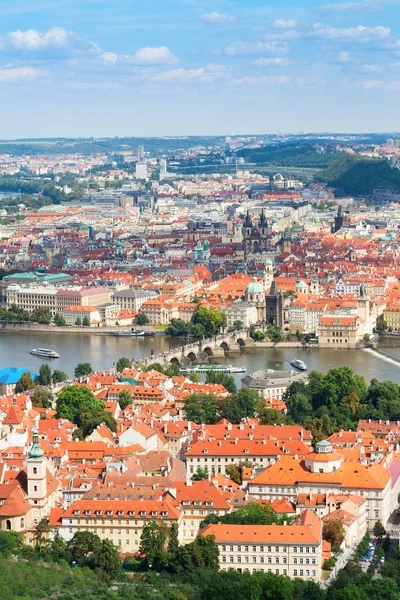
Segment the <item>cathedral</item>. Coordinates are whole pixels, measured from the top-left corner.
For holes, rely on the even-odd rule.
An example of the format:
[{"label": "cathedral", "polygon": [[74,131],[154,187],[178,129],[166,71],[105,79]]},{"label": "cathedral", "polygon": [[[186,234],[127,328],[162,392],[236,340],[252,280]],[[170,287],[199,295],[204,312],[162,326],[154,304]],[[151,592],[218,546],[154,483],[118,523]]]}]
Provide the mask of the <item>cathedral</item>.
[{"label": "cathedral", "polygon": [[272,232],[270,224],[268,223],[263,210],[262,211],[258,224],[253,224],[252,220],[248,211],[245,218],[243,226],[243,244],[245,261],[251,255],[258,255],[269,251],[271,246],[269,239]]}]

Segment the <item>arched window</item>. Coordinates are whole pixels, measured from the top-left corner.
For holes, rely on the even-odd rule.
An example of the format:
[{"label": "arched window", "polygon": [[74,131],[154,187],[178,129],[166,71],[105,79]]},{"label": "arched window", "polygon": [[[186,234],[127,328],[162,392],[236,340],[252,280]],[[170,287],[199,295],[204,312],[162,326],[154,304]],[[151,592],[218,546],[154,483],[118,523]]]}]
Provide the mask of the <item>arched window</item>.
[{"label": "arched window", "polygon": [[11,530],[11,522],[10,520],[6,520],[6,528],[7,530]]},{"label": "arched window", "polygon": [[24,528],[24,519],[22,518],[20,523],[20,527],[23,528]]}]

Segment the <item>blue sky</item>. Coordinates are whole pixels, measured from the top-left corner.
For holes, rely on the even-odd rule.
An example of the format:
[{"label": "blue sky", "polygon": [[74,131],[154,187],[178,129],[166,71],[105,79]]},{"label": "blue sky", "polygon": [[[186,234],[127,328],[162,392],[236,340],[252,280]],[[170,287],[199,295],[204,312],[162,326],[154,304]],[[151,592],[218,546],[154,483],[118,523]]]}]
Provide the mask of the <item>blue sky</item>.
[{"label": "blue sky", "polygon": [[331,0],[82,0],[0,0],[0,138],[78,136],[226,134],[310,131],[399,131],[400,73],[400,0],[354,0],[346,2]]}]

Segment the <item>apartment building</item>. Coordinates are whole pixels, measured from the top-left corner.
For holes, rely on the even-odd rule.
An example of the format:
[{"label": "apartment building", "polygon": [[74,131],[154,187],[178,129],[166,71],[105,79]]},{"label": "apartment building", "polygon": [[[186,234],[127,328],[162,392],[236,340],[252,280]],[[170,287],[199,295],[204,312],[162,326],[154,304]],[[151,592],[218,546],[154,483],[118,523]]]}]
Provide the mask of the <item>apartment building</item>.
[{"label": "apartment building", "polygon": [[239,464],[242,460],[250,461],[255,469],[265,468],[270,465],[274,464],[280,457],[288,455],[297,456],[307,456],[311,451],[310,447],[305,444],[301,441],[288,440],[283,442],[264,439],[260,440],[249,439],[245,440],[241,439],[232,439],[218,440],[211,438],[207,439],[198,441],[190,448],[185,452],[188,477],[192,475],[199,467],[214,473],[225,473],[226,467],[232,464]]},{"label": "apartment building", "polygon": [[219,550],[219,561],[220,569],[224,571],[234,569],[239,572],[269,572],[305,579],[320,580],[322,572],[323,560],[322,525],[321,519],[307,508],[291,525],[236,525],[214,524],[209,525],[200,531],[202,536],[213,535]]},{"label": "apartment building", "polygon": [[129,496],[123,500],[77,500],[60,514],[60,509],[53,510],[50,519],[51,526],[55,527],[62,538],[67,541],[71,540],[74,534],[79,531],[90,531],[96,534],[102,539],[108,539],[118,546],[121,552],[138,552],[142,531],[145,525],[152,521],[163,523],[170,527],[172,523],[178,523],[180,539],[181,539],[181,527],[182,515],[179,510],[169,503],[162,501],[130,500]]},{"label": "apartment building", "polygon": [[249,494],[255,498],[271,500],[285,498],[291,501],[295,501],[298,494],[356,494],[366,499],[367,520],[370,530],[379,519],[385,526],[393,509],[397,504],[397,498],[400,482],[398,477],[394,482],[392,487],[391,472],[376,462],[366,465],[353,461],[345,461],[339,450],[334,451],[331,443],[325,440],[316,444],[315,451],[302,458],[298,456],[290,456],[282,457],[275,463],[249,481],[248,488]]},{"label": "apartment building", "polygon": [[123,289],[118,291],[113,294],[113,301],[120,309],[129,310],[133,310],[138,313],[143,303],[157,296],[157,293],[151,290],[141,289],[135,289],[129,288],[127,289]]},{"label": "apartment building", "polygon": [[307,374],[290,371],[277,371],[269,369],[265,371],[261,370],[256,372],[241,379],[242,388],[246,388],[255,390],[264,398],[272,398],[282,400],[287,388],[295,381],[307,381]]}]

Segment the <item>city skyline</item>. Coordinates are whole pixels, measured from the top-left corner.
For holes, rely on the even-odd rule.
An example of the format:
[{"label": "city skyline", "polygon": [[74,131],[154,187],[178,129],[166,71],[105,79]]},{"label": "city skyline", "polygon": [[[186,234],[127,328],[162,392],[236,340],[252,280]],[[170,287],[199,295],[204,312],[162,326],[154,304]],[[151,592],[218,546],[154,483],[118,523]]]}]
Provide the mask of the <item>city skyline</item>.
[{"label": "city skyline", "polygon": [[45,137],[215,135],[267,132],[313,131],[352,132],[393,130],[400,86],[400,32],[395,24],[400,14],[399,0],[365,0],[350,2],[330,2],[326,0],[308,0],[300,6],[293,2],[276,8],[271,1],[219,2],[180,0],[130,3],[118,0],[111,5],[100,0],[85,2],[40,2],[35,6],[24,0],[3,3],[1,7],[0,64],[1,107],[4,117],[0,138]]}]

